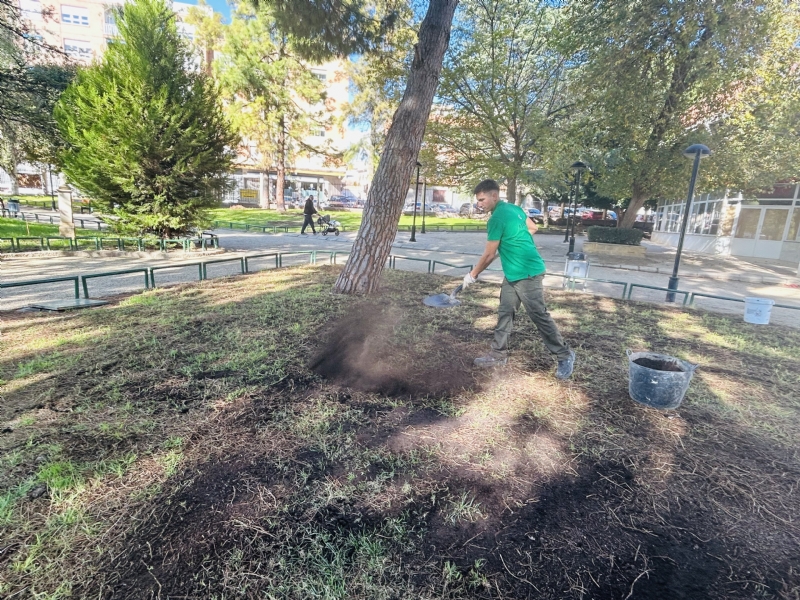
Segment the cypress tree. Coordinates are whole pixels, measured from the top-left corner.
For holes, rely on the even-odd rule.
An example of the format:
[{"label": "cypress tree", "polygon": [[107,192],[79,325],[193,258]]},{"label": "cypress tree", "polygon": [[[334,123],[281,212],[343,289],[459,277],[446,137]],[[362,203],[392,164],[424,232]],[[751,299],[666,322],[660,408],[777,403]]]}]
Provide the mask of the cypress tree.
[{"label": "cypress tree", "polygon": [[81,70],[56,106],[55,117],[68,147],[59,154],[60,168],[76,186],[92,198],[104,214],[111,215],[110,224],[119,233],[169,238],[185,234],[194,226],[204,225],[204,210],[215,205],[226,186],[237,140],[225,118],[210,78],[194,66],[194,58],[178,35],[173,13],[164,0],[134,0],[117,10],[120,40],[111,44],[99,63]]}]

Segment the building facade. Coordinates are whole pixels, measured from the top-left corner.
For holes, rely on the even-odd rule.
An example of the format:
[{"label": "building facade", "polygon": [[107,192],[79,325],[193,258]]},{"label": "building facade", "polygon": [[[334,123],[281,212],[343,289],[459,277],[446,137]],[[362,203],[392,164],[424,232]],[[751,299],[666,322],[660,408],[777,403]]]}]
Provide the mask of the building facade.
[{"label": "building facade", "polygon": [[[698,252],[777,260],[800,264],[800,184],[777,184],[771,191],[753,195],[732,192],[697,195],[693,201],[684,241],[684,248]],[[652,241],[677,246],[686,201],[660,201],[657,208]]]},{"label": "building facade", "polygon": [[[119,35],[113,8],[122,4],[124,0],[71,0],[63,1],[18,0],[24,16],[32,23],[36,37],[64,51],[70,57],[79,64],[88,64],[99,57]],[[324,155],[305,152],[298,155],[292,164],[286,166],[285,198],[294,200],[312,195],[321,199],[340,193],[346,188],[345,181],[346,167],[333,165]],[[245,139],[239,151],[233,175],[234,188],[224,197],[227,204],[264,205],[264,198],[275,199],[276,170],[260,168],[265,163],[252,145]],[[333,61],[320,65],[309,66],[310,71],[324,83],[326,93],[325,110],[334,116],[333,122],[340,122],[341,110],[348,97],[349,78],[341,61]],[[46,165],[31,165],[24,163],[17,167],[16,186],[10,174],[0,171],[0,191],[25,194],[49,193],[50,172]],[[341,125],[315,129],[304,142],[311,147],[325,147],[335,153],[342,153],[347,147],[346,133]],[[172,2],[179,34],[188,41],[195,41],[195,27],[186,21],[191,8],[213,13],[209,6],[200,7],[182,2]],[[198,69],[206,61],[213,59],[213,51],[198,51],[196,58]],[[62,181],[55,177],[55,188]]]}]

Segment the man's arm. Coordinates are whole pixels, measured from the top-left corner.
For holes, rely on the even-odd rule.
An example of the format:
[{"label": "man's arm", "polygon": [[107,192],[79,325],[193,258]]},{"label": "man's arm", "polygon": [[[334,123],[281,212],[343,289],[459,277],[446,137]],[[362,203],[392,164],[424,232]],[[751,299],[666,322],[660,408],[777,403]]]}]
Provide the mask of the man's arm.
[{"label": "man's arm", "polygon": [[529,216],[526,220],[526,224],[529,231],[532,236],[537,232],[538,228],[538,227],[534,221]]},{"label": "man's arm", "polygon": [[498,256],[499,241],[487,241],[484,251],[477,264],[470,272],[473,278],[477,278],[480,273],[487,268]]}]

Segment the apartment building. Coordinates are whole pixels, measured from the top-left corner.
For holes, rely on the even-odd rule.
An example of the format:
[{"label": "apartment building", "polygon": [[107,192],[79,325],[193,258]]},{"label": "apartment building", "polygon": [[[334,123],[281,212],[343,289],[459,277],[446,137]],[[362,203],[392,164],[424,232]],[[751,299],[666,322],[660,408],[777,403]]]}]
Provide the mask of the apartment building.
[{"label": "apartment building", "polygon": [[[45,41],[56,47],[62,48],[70,57],[81,63],[87,64],[101,55],[108,45],[119,35],[114,17],[113,6],[122,4],[122,0],[70,0],[66,2],[31,0],[19,0],[19,4],[24,16],[32,23],[38,35]],[[193,4],[173,2],[179,33],[190,41],[194,36],[194,27],[184,22],[184,18]],[[203,7],[209,11],[211,7]]]},{"label": "apartment building", "polygon": [[[325,153],[306,152],[295,153],[292,163],[286,165],[284,181],[284,200],[298,204],[308,196],[322,200],[341,193],[347,188],[357,196],[363,196],[361,187],[350,178],[346,178],[348,172],[346,166],[334,163]],[[343,61],[336,60],[309,67],[313,75],[324,83],[326,94],[324,105],[309,107],[311,111],[325,110],[332,118],[329,125],[313,129],[303,141],[307,147],[326,149],[333,153],[342,153],[348,147],[347,131],[339,122],[344,104],[348,98],[349,79]],[[277,175],[275,168],[265,170],[259,167],[265,162],[254,144],[245,139],[239,153],[234,174],[236,188],[226,195],[225,204],[265,205],[275,202]]]},{"label": "apartment building", "polygon": [[[38,37],[56,47],[61,48],[78,63],[87,64],[100,57],[105,50],[119,35],[112,7],[122,4],[123,0],[44,0],[18,0],[24,15],[31,23]],[[290,196],[303,198],[310,194],[321,198],[340,193],[344,187],[345,167],[333,166],[322,154],[300,153],[292,165],[287,165],[285,184]],[[247,140],[239,150],[234,179],[237,187],[224,199],[227,203],[261,204],[261,198],[269,198],[274,201],[276,174],[274,169],[270,171],[259,168],[264,162]],[[314,75],[325,83],[327,96],[324,108],[337,117],[348,97],[349,80],[342,61],[334,61],[309,67]],[[45,166],[22,164],[17,168],[18,182],[16,191],[11,177],[0,169],[0,191],[16,193],[50,193],[50,175]],[[342,152],[347,146],[346,133],[342,126],[331,126],[314,130],[305,142],[312,147],[327,147],[334,151]],[[199,7],[183,2],[173,2],[178,31],[188,42],[195,39],[195,27],[186,21],[190,9]],[[210,57],[203,53],[197,55],[198,67]],[[203,10],[212,13],[211,7],[204,5]]]}]

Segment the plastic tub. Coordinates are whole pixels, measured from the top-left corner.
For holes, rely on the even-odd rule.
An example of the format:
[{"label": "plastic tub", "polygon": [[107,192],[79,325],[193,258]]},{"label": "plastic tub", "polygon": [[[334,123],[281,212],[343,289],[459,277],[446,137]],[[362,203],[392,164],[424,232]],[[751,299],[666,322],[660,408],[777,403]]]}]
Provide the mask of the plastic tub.
[{"label": "plastic tub", "polygon": [[775,302],[771,299],[755,297],[746,297],[745,302],[744,321],[753,324],[768,324],[770,319],[771,310]]},{"label": "plastic tub", "polygon": [[677,408],[681,404],[697,366],[682,360],[670,356],[647,352],[634,352],[626,350],[629,360],[629,394],[634,401],[655,408],[664,410]]}]

